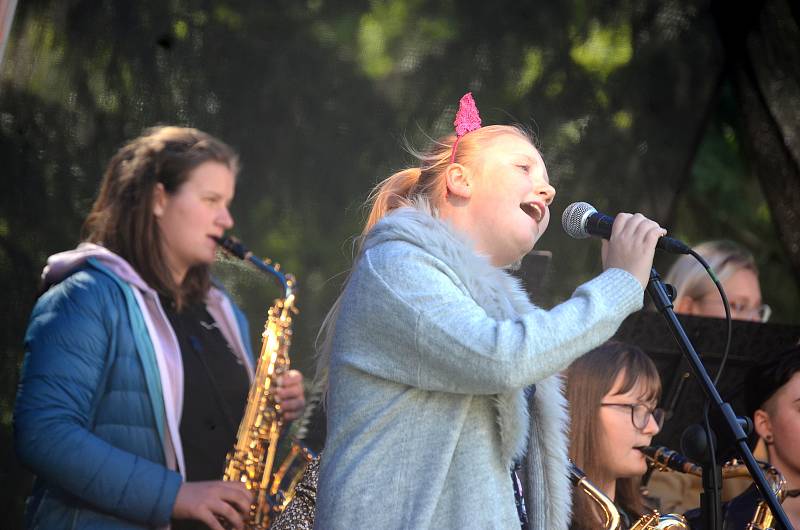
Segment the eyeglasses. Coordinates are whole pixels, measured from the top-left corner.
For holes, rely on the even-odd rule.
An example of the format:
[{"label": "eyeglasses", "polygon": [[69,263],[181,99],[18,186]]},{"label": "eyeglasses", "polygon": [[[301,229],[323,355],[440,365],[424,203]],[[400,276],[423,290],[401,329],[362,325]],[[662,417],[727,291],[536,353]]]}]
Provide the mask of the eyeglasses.
[{"label": "eyeglasses", "polygon": [[[753,307],[746,303],[737,301],[729,301],[732,319],[757,321],[765,324],[770,318],[772,311],[771,307],[767,304],[763,304]],[[710,298],[701,298],[696,301],[704,306],[713,305],[719,308],[724,318],[724,310],[722,300],[715,296]]]},{"label": "eyeglasses", "polygon": [[663,425],[665,415],[665,411],[660,408],[651,408],[643,404],[629,404],[607,403],[601,403],[600,406],[608,406],[629,408],[631,412],[631,421],[634,427],[640,430],[644,430],[647,426],[651,415],[660,429]]}]

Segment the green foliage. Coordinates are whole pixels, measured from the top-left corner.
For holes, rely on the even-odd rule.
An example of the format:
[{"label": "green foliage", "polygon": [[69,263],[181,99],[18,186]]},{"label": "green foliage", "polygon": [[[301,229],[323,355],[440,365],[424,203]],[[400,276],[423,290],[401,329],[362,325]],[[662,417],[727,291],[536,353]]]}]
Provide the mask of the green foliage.
[{"label": "green foliage", "polygon": [[524,51],[522,63],[519,79],[514,91],[515,95],[520,96],[526,95],[540,78],[544,70],[544,55],[541,49],[534,47],[530,47]]},{"label": "green foliage", "polygon": [[596,20],[592,20],[589,25],[588,33],[584,39],[575,38],[575,43],[570,51],[570,55],[574,62],[601,79],[606,80],[612,72],[629,63],[633,55],[632,34],[630,23],[623,23],[616,26],[605,26]]},{"label": "green foliage", "polygon": [[774,308],[772,321],[797,322],[800,289],[777,239],[770,211],[758,180],[750,169],[741,140],[743,136],[735,98],[730,84],[725,83],[719,103],[701,143],[686,188],[677,195],[674,231],[679,237],[693,244],[712,239],[729,239],[739,242],[754,252],[759,268],[764,300]]},{"label": "green foliage", "polygon": [[390,0],[383,2],[372,2],[370,10],[361,16],[356,41],[358,58],[364,73],[369,77],[376,80],[383,79],[395,71],[413,69],[420,56],[434,51],[440,46],[453,38],[456,34],[451,18],[425,16],[428,8],[419,0]]}]

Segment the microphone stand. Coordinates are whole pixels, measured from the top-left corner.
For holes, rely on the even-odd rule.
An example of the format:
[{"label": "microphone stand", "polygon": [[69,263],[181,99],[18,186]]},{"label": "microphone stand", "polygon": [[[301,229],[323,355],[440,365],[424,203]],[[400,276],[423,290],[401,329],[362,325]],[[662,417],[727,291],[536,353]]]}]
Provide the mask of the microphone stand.
[{"label": "microphone stand", "polygon": [[[672,301],[665,285],[653,267],[646,290],[659,312],[663,314],[669,327],[693,373],[711,405],[711,410],[718,413],[732,438],[759,492],[768,505],[772,513],[779,523],[778,529],[793,530],[793,528],[747,444],[747,438],[739,420],[730,405],[723,401],[707,372],[685,331],[674,313]],[[709,530],[722,530],[720,490],[712,487],[712,475],[721,478],[720,468],[716,460],[703,465],[704,471],[703,481],[705,490],[704,497],[701,501],[701,508]],[[708,432],[708,439],[719,438]]]}]

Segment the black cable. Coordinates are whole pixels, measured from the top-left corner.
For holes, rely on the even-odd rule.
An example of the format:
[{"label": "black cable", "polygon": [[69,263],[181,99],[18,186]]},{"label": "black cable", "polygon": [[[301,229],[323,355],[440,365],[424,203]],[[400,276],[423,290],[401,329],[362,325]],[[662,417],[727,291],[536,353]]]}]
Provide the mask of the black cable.
[{"label": "black cable", "polygon": [[715,386],[717,386],[728,358],[732,339],[732,321],[729,303],[723,288],[714,271],[701,255],[692,249],[688,251],[704,268],[720,294],[725,311],[726,318],[727,330],[725,346],[718,370],[713,381]]},{"label": "black cable", "polygon": [[[732,337],[732,321],[728,299],[720,282],[715,273],[708,263],[695,251],[690,249],[689,253],[701,264],[708,274],[720,294],[725,311],[727,332],[725,345],[719,367],[713,381],[715,387],[717,386],[729,355],[730,348]],[[703,416],[706,435],[709,460],[707,465],[717,467],[716,454],[716,445],[710,423],[709,415],[711,402],[707,398],[704,403]],[[715,495],[721,488],[718,475],[715,472],[711,477],[711,484]],[[709,504],[716,507],[716,501]]]}]

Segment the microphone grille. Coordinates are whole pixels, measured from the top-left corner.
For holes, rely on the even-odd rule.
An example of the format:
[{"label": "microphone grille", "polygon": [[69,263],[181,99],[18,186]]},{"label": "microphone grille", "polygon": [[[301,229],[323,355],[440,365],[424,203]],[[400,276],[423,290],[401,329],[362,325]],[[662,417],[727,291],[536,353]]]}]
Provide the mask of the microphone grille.
[{"label": "microphone grille", "polygon": [[585,202],[574,202],[565,209],[562,216],[562,224],[563,228],[569,236],[578,239],[588,238],[591,235],[586,231],[585,226],[586,220],[589,216],[597,211],[593,206]]}]

